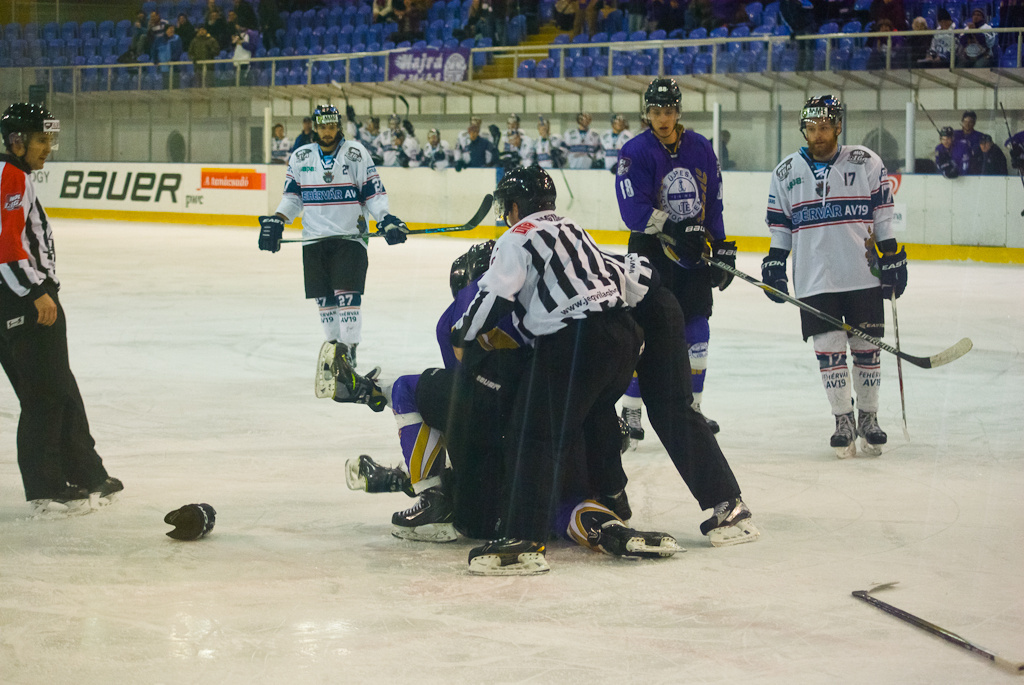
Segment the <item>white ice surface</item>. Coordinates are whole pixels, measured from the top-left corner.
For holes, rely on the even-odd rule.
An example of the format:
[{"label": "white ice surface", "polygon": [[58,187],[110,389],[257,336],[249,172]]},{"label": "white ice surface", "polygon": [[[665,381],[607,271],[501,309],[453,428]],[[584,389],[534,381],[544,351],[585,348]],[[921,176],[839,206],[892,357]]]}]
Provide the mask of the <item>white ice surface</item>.
[{"label": "white ice surface", "polygon": [[[1024,269],[1018,266],[911,261],[909,289],[899,302],[902,343],[911,354],[930,355],[969,335],[975,350],[947,367],[927,371],[904,364],[910,444],[903,439],[895,359],[883,353],[882,424],[891,438],[883,457],[837,461],[827,443],[833,427],[811,346],[799,340],[797,308],[770,303],[757,289],[738,281],[717,298],[704,411],[723,425],[720,440],[763,535],[757,543],[714,550],[698,532],[702,515],[653,434],[625,459],[636,526],[673,533],[689,551],[660,562],[630,563],[557,542],[548,551],[552,572],[542,577],[493,579],[466,575],[467,541],[431,546],[391,538],[390,514],[413,503],[403,495],[370,495],[345,489],[343,462],[364,452],[391,465],[400,459],[392,415],[314,398],[312,372],[322,336],[314,305],[303,299],[299,246],[287,245],[276,255],[256,251],[256,229],[57,221],[57,251],[74,368],[104,463],[127,486],[118,504],[92,515],[64,521],[27,520],[15,450],[17,403],[7,383],[0,381],[0,683],[343,683],[460,682],[600,683],[1012,683],[988,662],[851,598],[851,592],[890,580],[901,584],[879,597],[1011,659],[1024,659],[1024,360]],[[371,245],[360,369],[382,364],[386,378],[439,364],[432,329],[448,298],[448,265],[469,241],[417,237],[402,246]],[[187,544],[165,538],[164,513],[190,502],[208,502],[218,510],[217,527],[207,539]],[[758,275],[760,255],[740,254],[739,267]]]}]

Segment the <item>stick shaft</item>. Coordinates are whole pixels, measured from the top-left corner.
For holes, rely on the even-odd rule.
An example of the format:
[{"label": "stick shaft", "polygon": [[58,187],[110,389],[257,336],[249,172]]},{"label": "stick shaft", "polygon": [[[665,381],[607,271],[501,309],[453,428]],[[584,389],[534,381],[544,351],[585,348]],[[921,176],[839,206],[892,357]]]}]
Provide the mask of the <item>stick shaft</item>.
[{"label": "stick shaft", "polygon": [[[902,358],[897,355],[897,367],[900,395],[904,435],[908,442],[910,441],[907,423],[904,383],[902,371]],[[895,342],[895,346],[898,351],[900,350],[900,342],[897,309],[895,293],[893,293],[890,301],[892,310]]]}]

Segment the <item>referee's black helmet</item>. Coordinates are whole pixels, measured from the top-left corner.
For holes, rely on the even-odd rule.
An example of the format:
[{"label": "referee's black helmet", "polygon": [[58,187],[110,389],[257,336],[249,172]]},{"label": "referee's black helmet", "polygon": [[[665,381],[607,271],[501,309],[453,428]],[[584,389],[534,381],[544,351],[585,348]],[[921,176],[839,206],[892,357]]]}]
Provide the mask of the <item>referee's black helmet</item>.
[{"label": "referee's black helmet", "polygon": [[513,204],[517,205],[520,218],[524,217],[539,211],[555,209],[556,189],[553,180],[541,167],[535,165],[528,167],[519,167],[508,170],[498,184],[494,194],[494,203],[495,211],[499,219],[504,221]]}]

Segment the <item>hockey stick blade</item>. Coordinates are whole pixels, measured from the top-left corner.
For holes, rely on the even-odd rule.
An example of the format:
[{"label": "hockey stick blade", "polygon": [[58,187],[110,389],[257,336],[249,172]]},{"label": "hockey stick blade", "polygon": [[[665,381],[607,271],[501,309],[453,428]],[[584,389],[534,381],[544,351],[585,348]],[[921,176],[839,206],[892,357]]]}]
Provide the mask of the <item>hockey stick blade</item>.
[{"label": "hockey stick blade", "polygon": [[[867,333],[780,291],[729,265],[713,259],[704,258],[706,262],[739,278],[781,299],[794,305],[850,334],[865,340],[886,351],[921,368],[933,368],[947,364],[963,356],[972,349],[974,343],[968,338],[964,338],[951,347],[929,357],[922,357],[910,355]],[[667,242],[672,239],[659,232],[658,236]]]},{"label": "hockey stick blade", "polygon": [[869,592],[890,587],[893,583],[866,590],[852,592],[852,596],[874,606],[879,609],[902,620],[960,647],[991,660],[996,666],[1008,672],[1018,675],[1024,674],[1024,662],[1013,662],[1003,658],[979,646],[952,632],[871,596]]},{"label": "hockey stick blade", "polygon": [[[476,228],[490,212],[493,204],[493,195],[487,193],[476,213],[467,223],[457,226],[440,227],[407,231],[407,235],[421,235],[441,233],[467,231]],[[371,233],[344,235],[337,235],[311,239],[286,239],[279,242],[284,243],[296,243],[313,244],[327,240],[342,239],[357,240],[372,237],[383,237],[386,232],[376,231]]]}]

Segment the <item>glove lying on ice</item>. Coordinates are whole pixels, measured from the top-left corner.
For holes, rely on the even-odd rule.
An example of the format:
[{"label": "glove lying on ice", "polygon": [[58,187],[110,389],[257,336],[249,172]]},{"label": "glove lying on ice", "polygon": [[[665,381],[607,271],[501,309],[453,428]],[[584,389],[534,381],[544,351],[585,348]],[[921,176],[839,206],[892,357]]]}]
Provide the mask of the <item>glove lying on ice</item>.
[{"label": "glove lying on ice", "polygon": [[170,537],[177,540],[197,540],[211,532],[214,527],[217,513],[211,505],[204,503],[199,504],[189,504],[167,514],[164,518],[164,522],[173,525],[174,529],[165,534]]}]

